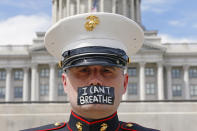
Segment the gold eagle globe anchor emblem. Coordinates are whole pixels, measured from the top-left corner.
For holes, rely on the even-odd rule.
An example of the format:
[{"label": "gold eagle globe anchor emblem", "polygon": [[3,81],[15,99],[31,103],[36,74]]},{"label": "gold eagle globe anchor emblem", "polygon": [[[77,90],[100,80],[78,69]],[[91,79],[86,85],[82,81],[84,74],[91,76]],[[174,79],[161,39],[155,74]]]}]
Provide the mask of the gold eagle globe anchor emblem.
[{"label": "gold eagle globe anchor emblem", "polygon": [[76,125],[76,126],[78,130],[78,131],[82,131],[82,123],[81,122],[77,122]]},{"label": "gold eagle globe anchor emblem", "polygon": [[93,30],[96,26],[96,25],[100,23],[98,22],[100,22],[98,17],[96,16],[90,15],[92,16],[89,16],[85,19],[89,20],[89,21],[85,23],[85,27],[87,31],[93,31]]},{"label": "gold eagle globe anchor emblem", "polygon": [[109,126],[105,123],[104,122],[101,126],[100,131],[106,131],[106,130],[108,127]]}]

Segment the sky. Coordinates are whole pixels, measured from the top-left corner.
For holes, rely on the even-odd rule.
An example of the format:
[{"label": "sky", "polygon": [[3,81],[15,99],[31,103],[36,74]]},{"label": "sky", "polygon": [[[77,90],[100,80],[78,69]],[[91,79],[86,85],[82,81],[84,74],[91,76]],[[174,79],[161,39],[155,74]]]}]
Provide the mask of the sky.
[{"label": "sky", "polygon": [[[142,0],[141,6],[142,18],[142,23],[146,30],[157,30],[159,35],[162,39],[162,43],[197,43],[197,7],[196,9],[197,1],[195,0]],[[40,31],[44,32],[50,27],[52,23],[51,16],[51,12],[52,0],[0,0],[0,45],[21,45],[32,44],[32,39],[36,37],[35,33]]]}]

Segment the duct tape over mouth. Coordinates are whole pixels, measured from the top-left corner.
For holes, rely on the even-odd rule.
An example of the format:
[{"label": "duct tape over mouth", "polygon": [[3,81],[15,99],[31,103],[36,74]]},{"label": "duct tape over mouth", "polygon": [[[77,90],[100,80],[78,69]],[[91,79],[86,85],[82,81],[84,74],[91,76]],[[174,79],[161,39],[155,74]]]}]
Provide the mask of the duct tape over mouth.
[{"label": "duct tape over mouth", "polygon": [[91,86],[79,87],[78,90],[78,102],[77,100],[78,105],[95,104],[104,104],[113,105],[114,103],[115,96],[114,93],[114,88],[112,87],[96,85],[89,85]]}]

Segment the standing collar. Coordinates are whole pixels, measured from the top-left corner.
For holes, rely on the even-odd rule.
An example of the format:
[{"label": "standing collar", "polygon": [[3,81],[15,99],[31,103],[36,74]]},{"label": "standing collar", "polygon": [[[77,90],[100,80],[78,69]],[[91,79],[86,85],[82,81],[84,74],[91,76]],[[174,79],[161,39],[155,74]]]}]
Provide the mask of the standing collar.
[{"label": "standing collar", "polygon": [[69,123],[68,121],[67,125],[70,130],[76,131],[81,129],[87,131],[101,131],[99,130],[106,131],[104,130],[109,131],[115,131],[119,129],[120,128],[119,121],[117,114],[117,112],[116,112],[110,116],[107,117],[102,119],[87,119],[80,116],[72,111],[70,116]]}]

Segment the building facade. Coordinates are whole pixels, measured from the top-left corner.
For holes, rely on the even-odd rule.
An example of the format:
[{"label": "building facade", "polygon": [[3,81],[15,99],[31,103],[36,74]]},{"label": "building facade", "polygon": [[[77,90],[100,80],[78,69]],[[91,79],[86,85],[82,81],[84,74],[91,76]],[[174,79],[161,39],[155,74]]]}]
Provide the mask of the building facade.
[{"label": "building facade", "polygon": [[[127,91],[123,98],[125,100],[192,100],[197,99],[197,43],[161,43],[161,38],[157,36],[157,31],[149,31],[144,28],[141,22],[141,15],[140,8],[141,0],[53,0],[52,13],[53,24],[65,17],[77,14],[96,11],[116,13],[123,15],[135,21],[144,29],[145,35],[145,40],[143,46],[137,54],[131,57],[132,61],[128,68],[129,82]],[[58,66],[58,61],[45,50],[44,43],[44,32],[36,32],[37,38],[34,39],[32,45],[12,45],[0,46],[0,101],[10,102],[11,101],[66,101],[67,97],[63,89],[61,78],[62,70]]]}]

